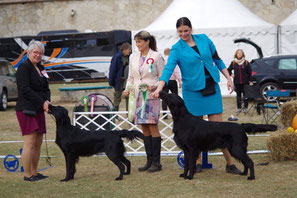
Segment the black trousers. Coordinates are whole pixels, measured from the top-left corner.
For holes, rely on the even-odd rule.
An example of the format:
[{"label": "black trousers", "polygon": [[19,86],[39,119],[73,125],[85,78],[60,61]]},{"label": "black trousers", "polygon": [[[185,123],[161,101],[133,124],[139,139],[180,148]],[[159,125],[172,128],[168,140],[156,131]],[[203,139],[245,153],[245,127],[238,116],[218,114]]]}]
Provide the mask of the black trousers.
[{"label": "black trousers", "polygon": [[245,94],[244,84],[235,84],[235,90],[237,97],[236,95],[237,107],[239,109],[241,109],[242,105],[242,94],[243,96],[244,108],[248,108],[248,99]]},{"label": "black trousers", "polygon": [[[167,92],[168,93],[170,89],[171,93],[179,94],[178,93],[178,88],[177,81],[175,80],[169,80],[168,84],[167,85],[163,87],[163,91]],[[162,102],[162,108],[163,110],[167,110],[167,105],[163,100]]]},{"label": "black trousers", "polygon": [[[124,81],[121,81],[120,87],[119,90],[115,90],[114,88],[114,109],[115,111],[119,111],[119,107],[121,102],[123,89]],[[126,109],[128,112],[128,99],[129,98],[125,97],[126,105]]]}]

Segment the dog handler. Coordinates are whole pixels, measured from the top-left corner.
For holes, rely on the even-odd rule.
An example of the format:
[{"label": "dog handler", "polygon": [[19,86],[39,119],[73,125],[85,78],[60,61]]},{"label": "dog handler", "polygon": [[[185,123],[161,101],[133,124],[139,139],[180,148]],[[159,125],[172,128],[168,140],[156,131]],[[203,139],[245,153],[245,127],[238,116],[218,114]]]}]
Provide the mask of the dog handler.
[{"label": "dog handler", "polygon": [[[156,90],[152,95],[154,97],[159,97],[159,93],[168,82],[176,65],[179,65],[182,76],[182,92],[184,101],[187,108],[190,113],[203,119],[203,115],[208,115],[208,121],[222,121],[222,116],[223,108],[221,92],[218,83],[220,79],[219,76],[219,70],[225,76],[228,81],[227,83],[228,89],[232,94],[234,88],[229,74],[225,65],[218,55],[215,47],[212,41],[204,34],[192,35],[192,26],[190,21],[187,17],[178,18],[176,25],[178,35],[180,39],[172,48],[169,57],[158,86]],[[222,151],[227,162],[226,171],[235,174],[239,174],[240,172],[232,162],[230,153],[225,147]],[[202,172],[201,154],[200,154],[197,160],[197,172]]]},{"label": "dog handler", "polygon": [[129,95],[129,111],[128,116],[130,121],[134,120],[136,124],[141,124],[144,137],[144,143],[147,156],[147,160],[146,164],[138,169],[140,171],[148,170],[150,172],[160,171],[162,167],[160,163],[161,141],[161,136],[158,127],[158,123],[160,112],[160,101],[158,98],[154,98],[150,96],[153,91],[155,91],[158,82],[164,68],[164,59],[161,53],[157,52],[157,49],[155,37],[146,31],[141,31],[134,36],[134,37],[138,51],[131,54],[129,62],[129,73],[126,87],[124,94],[127,98]]},{"label": "dog handler", "polygon": [[18,91],[18,98],[16,106],[16,114],[24,140],[24,144],[21,157],[22,159],[24,170],[24,181],[38,181],[49,177],[37,172],[37,169],[40,156],[40,152],[43,136],[46,132],[46,125],[44,112],[48,112],[48,106],[50,103],[50,93],[48,80],[48,76],[43,65],[39,64],[44,53],[44,45],[39,41],[32,40],[29,44],[27,49],[28,59],[19,66],[16,75]]}]

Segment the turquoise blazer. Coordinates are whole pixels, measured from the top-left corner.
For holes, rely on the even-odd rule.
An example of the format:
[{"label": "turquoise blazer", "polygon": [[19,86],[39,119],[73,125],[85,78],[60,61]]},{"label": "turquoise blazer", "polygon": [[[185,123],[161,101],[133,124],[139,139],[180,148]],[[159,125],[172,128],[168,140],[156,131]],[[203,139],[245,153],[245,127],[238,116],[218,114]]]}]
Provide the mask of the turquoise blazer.
[{"label": "turquoise blazer", "polygon": [[182,78],[182,89],[190,91],[196,91],[201,90],[205,88],[205,74],[204,67],[208,70],[214,81],[218,83],[220,80],[220,76],[219,71],[223,70],[226,66],[221,59],[213,59],[216,49],[212,41],[204,34],[193,35],[194,40],[199,50],[200,55],[185,42],[181,39],[175,44],[173,46],[170,53],[167,63],[159,80],[165,81],[167,85],[176,65],[180,67]]}]

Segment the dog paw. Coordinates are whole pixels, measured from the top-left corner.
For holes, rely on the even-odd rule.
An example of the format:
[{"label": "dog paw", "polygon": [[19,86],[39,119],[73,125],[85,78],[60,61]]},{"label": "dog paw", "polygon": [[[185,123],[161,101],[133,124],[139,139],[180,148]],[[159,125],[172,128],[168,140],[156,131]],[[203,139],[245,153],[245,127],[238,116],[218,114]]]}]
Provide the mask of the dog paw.
[{"label": "dog paw", "polygon": [[255,177],[254,176],[250,176],[246,179],[249,180],[255,180]]},{"label": "dog paw", "polygon": [[185,175],[184,174],[180,174],[179,177],[185,177]]},{"label": "dog paw", "polygon": [[247,172],[241,172],[240,175],[246,176],[247,174]]},{"label": "dog paw", "polygon": [[131,173],[129,172],[124,172],[124,175],[129,175]]},{"label": "dog paw", "polygon": [[193,178],[194,177],[188,176],[186,176],[185,179],[192,180]]},{"label": "dog paw", "polygon": [[68,182],[70,180],[66,178],[62,180],[59,181],[64,182]]},{"label": "dog paw", "polygon": [[118,177],[114,180],[118,181],[123,179],[123,177]]}]

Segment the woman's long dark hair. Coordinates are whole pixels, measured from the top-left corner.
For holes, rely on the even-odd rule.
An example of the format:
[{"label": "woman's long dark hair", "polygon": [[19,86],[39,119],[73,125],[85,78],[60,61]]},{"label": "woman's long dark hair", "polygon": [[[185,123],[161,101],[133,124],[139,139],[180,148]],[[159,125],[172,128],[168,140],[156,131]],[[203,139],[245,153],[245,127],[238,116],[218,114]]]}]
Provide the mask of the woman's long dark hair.
[{"label": "woman's long dark hair", "polygon": [[176,23],[176,29],[181,26],[184,25],[190,27],[192,30],[192,26],[190,20],[186,17],[182,17],[178,19]]},{"label": "woman's long dark hair", "polygon": [[155,37],[148,32],[144,30],[143,30],[139,32],[134,36],[134,41],[136,38],[141,40],[148,41],[149,39],[149,45],[150,49],[155,50],[153,51],[157,51],[157,46]]}]

